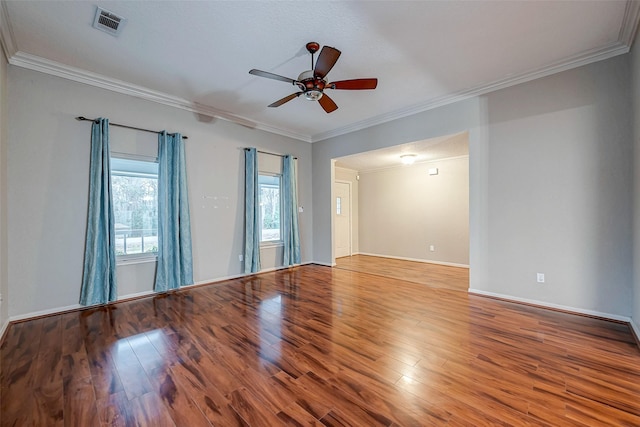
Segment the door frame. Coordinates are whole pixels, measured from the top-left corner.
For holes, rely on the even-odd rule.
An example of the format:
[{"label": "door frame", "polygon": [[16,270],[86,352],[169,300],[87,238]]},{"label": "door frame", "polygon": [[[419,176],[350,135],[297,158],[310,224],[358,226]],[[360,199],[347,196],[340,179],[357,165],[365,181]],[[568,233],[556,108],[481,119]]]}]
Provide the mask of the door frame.
[{"label": "door frame", "polygon": [[[334,185],[337,183],[343,184],[347,184],[349,189],[349,195],[348,199],[349,207],[349,244],[348,257],[353,255],[353,236],[352,205],[352,182],[345,180],[334,179]],[[336,213],[335,212],[337,208],[335,201],[336,197],[334,190],[334,194],[332,202],[332,218],[335,218]],[[333,241],[332,243],[334,256],[333,262],[335,265],[336,239],[334,232]]]}]

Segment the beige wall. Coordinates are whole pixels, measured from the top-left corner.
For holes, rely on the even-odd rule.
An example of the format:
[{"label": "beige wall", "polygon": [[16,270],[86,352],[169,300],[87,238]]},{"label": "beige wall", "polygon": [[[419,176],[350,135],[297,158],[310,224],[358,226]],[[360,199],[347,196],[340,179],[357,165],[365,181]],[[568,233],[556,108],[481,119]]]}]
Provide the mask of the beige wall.
[{"label": "beige wall", "polygon": [[352,199],[351,211],[352,223],[352,254],[359,253],[359,189],[358,172],[352,169],[335,166],[335,180],[342,181],[346,181],[351,183]]},{"label": "beige wall", "polygon": [[[469,191],[468,156],[464,157],[397,167],[368,172],[360,172],[360,194],[359,198],[360,214],[360,253],[380,255],[466,266],[469,264]],[[432,168],[438,168],[438,175],[429,175],[428,170]],[[432,244],[435,250],[429,251]]]}]

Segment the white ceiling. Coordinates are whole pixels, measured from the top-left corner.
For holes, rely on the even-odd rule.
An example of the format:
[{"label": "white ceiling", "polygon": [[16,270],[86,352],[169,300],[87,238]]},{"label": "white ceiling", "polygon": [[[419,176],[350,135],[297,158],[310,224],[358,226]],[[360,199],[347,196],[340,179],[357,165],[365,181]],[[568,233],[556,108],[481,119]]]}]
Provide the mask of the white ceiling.
[{"label": "white ceiling", "polygon": [[[376,124],[460,99],[627,52],[634,36],[640,9],[637,1],[617,0],[589,1],[176,1],[2,1],[0,36],[10,63],[209,115],[311,142]],[[314,102],[298,98],[278,108],[266,108],[271,103],[297,90],[287,83],[252,76],[247,73],[253,67],[293,78],[310,67],[310,58],[303,46],[311,40],[338,48],[343,53],[328,77],[330,81],[375,76],[380,81],[375,91],[328,91],[340,109],[328,115]],[[97,4],[128,19],[118,38],[91,28]]]},{"label": "white ceiling", "polygon": [[413,155],[415,164],[469,155],[468,144],[468,132],[462,132],[456,134],[403,144],[343,157],[336,159],[336,166],[355,170],[359,172],[365,172],[378,170],[393,167],[397,167],[402,166],[401,156],[406,155]]}]

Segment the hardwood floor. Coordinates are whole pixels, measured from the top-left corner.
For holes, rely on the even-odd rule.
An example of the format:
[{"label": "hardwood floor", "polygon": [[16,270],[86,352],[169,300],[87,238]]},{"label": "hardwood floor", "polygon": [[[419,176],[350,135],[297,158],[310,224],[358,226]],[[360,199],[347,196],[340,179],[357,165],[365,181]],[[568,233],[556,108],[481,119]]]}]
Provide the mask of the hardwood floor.
[{"label": "hardwood floor", "polygon": [[457,290],[467,291],[469,287],[469,268],[453,267],[430,263],[401,260],[397,259],[363,255],[353,255],[351,256],[337,258],[335,268],[371,274],[403,280],[435,287]]},{"label": "hardwood floor", "polygon": [[451,426],[525,425],[555,426],[640,425],[640,353],[626,325],[518,305],[380,276],[310,265],[78,312],[67,313],[11,325],[0,349],[1,426],[112,426],[276,426],[281,425],[374,426],[446,425]]}]

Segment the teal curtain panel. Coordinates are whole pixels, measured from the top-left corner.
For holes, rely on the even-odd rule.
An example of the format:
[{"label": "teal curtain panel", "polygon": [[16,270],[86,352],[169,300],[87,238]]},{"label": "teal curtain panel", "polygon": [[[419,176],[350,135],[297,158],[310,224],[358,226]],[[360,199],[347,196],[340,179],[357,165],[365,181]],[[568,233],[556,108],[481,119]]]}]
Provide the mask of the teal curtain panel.
[{"label": "teal curtain panel", "polygon": [[181,286],[193,284],[193,269],[191,232],[184,143],[180,133],[170,134],[163,130],[158,137],[158,259],[154,291],[161,292],[176,289]]},{"label": "teal curtain panel", "polygon": [[110,172],[109,122],[106,118],[98,118],[92,125],[89,188],[89,200],[85,250],[83,274],[80,299],[80,304],[87,305],[104,304],[117,299],[116,265],[115,244],[115,233]]},{"label": "teal curtain panel", "polygon": [[257,150],[254,148],[249,148],[245,150],[245,224],[244,271],[246,274],[253,273],[260,271],[260,214],[258,176],[258,167]]},{"label": "teal curtain panel", "polygon": [[282,204],[283,212],[282,219],[284,248],[283,249],[283,265],[288,266],[301,263],[298,217],[297,184],[296,186],[296,161],[294,157],[290,155],[283,156],[282,195]]}]

